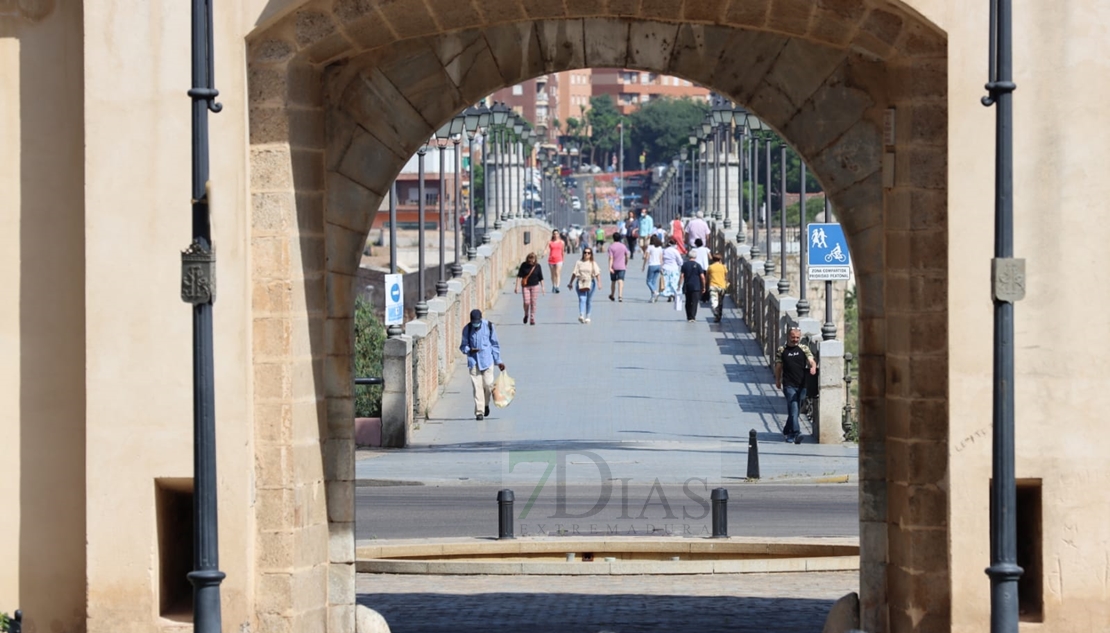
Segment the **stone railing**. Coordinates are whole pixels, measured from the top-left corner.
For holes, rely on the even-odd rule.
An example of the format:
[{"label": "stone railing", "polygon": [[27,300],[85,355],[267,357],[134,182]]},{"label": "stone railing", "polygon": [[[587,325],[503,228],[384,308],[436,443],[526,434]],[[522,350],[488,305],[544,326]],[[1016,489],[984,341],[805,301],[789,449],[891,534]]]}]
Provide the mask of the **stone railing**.
[{"label": "stone railing", "polygon": [[462,277],[448,281],[448,295],[428,300],[429,312],[425,318],[412,320],[405,324],[405,335],[386,341],[383,356],[383,388],[381,444],[386,447],[403,447],[408,445],[415,421],[424,418],[437,400],[456,363],[466,360],[458,352],[463,328],[469,320],[469,313],[476,308],[485,312],[493,306],[507,276],[517,268],[528,252],[534,251],[542,258],[547,236],[551,229],[546,223],[532,218],[506,221],[501,231],[490,232],[490,242],[481,246],[475,259],[464,264]]},{"label": "stone railing", "polygon": [[[749,245],[735,243],[735,231],[725,232],[716,225],[710,239],[710,247],[713,252],[721,254],[729,272],[730,282],[729,295],[759,343],[765,361],[771,366],[775,351],[785,340],[787,331],[792,327],[799,327],[803,336],[803,343],[809,345],[819,363],[818,392],[817,406],[813,414],[814,435],[820,443],[838,443],[844,440],[841,422],[845,400],[843,379],[844,371],[844,346],[841,340],[822,340],[820,320],[809,316],[799,317],[796,312],[797,298],[787,295],[779,295],[777,287],[778,279],[765,274],[764,259],[751,260]],[[811,301],[823,312],[824,296]]]}]

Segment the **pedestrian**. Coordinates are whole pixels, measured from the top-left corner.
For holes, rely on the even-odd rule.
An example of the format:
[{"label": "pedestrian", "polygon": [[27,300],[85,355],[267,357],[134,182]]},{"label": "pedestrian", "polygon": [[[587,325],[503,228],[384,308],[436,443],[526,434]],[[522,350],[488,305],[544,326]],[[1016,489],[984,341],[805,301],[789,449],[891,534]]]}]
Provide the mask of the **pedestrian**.
[{"label": "pedestrian", "polygon": [[683,256],[674,237],[670,237],[667,242],[668,246],[664,249],[661,270],[664,283],[662,294],[667,297],[668,302],[677,301],[680,295],[679,284]]},{"label": "pedestrian", "polygon": [[629,211],[627,219],[625,220],[623,232],[629,253],[628,258],[630,260],[634,259],[634,254],[640,231],[640,225],[635,211]]},{"label": "pedestrian", "polygon": [[575,265],[567,289],[576,288],[579,301],[579,323],[589,323],[592,309],[592,297],[598,286],[601,275],[600,268],[594,259],[592,248],[586,247],[583,251],[581,259]]},{"label": "pedestrian", "polygon": [[680,253],[684,255],[686,251],[685,244],[685,230],[681,218],[676,217],[672,220],[671,227],[671,236],[675,241]]},{"label": "pedestrian", "polygon": [[[708,248],[704,246],[703,240],[699,238],[695,240],[694,247],[690,252],[694,257],[703,270],[707,270],[710,262],[710,252]],[[701,298],[702,302],[709,302],[709,290],[707,286],[703,288],[703,294]]]},{"label": "pedestrian", "polygon": [[551,280],[554,293],[559,293],[561,270],[564,260],[566,245],[558,230],[553,230],[548,247],[548,262],[552,278]]},{"label": "pedestrian", "polygon": [[652,235],[647,246],[641,270],[647,269],[647,274],[646,283],[650,292],[650,300],[652,303],[656,302],[659,295],[659,280],[661,275],[663,260],[663,249],[660,241],[657,235]]},{"label": "pedestrian", "polygon": [[693,247],[698,239],[701,239],[703,244],[707,242],[710,231],[708,224],[704,221],[704,211],[698,211],[695,218],[690,221],[685,228],[687,244]]},{"label": "pedestrian", "polygon": [[599,252],[605,248],[606,235],[604,229],[599,225],[595,231],[594,240],[594,250]]},{"label": "pedestrian", "polygon": [[687,253],[687,260],[681,267],[679,284],[685,295],[685,310],[688,322],[695,322],[700,298],[705,284],[705,271],[697,262],[693,253]]},{"label": "pedestrian", "polygon": [[652,236],[655,230],[654,220],[648,209],[641,209],[641,214],[639,218],[638,236],[639,248],[645,256]]},{"label": "pedestrian", "polygon": [[609,262],[609,271],[611,284],[610,301],[618,300],[623,303],[623,286],[626,275],[627,263],[630,257],[631,252],[620,239],[619,233],[615,232],[612,236],[612,242],[607,251]]},{"label": "pedestrian", "polygon": [[580,241],[583,232],[579,227],[575,226],[570,229],[568,235],[568,239],[567,243],[570,253],[574,254],[578,252]]},{"label": "pedestrian", "polygon": [[715,318],[715,322],[720,322],[722,317],[724,300],[724,295],[728,285],[727,280],[728,271],[722,260],[722,255],[715,253],[711,255],[711,263],[707,269],[706,274],[710,295],[710,301],[712,310]]},{"label": "pedestrian", "polygon": [[807,396],[806,389],[806,370],[810,376],[817,373],[817,365],[808,346],[800,345],[801,333],[800,328],[794,327],[787,332],[787,344],[778,348],[775,357],[774,374],[777,388],[783,390],[787,405],[787,419],[783,431],[785,441],[801,444],[802,438],[799,416],[799,411]]},{"label": "pedestrian", "polygon": [[470,323],[463,327],[460,349],[467,357],[468,372],[472,383],[475,405],[475,418],[480,421],[489,415],[494,383],[493,367],[496,365],[503,372],[506,367],[501,358],[499,342],[491,322],[482,318],[481,310],[475,309],[470,312]]},{"label": "pedestrian", "polygon": [[520,265],[514,287],[514,294],[521,290],[523,295],[524,318],[522,323],[535,325],[535,315],[538,295],[544,293],[542,269],[538,264],[537,256],[533,253],[529,253],[524,262]]}]

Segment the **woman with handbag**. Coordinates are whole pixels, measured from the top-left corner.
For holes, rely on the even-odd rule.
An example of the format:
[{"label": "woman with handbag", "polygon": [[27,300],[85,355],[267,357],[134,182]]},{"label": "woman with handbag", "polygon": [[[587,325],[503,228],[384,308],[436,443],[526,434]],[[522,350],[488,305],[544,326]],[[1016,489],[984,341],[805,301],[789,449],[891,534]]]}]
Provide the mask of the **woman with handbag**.
[{"label": "woman with handbag", "polygon": [[592,297],[600,281],[601,271],[594,258],[592,249],[584,247],[581,259],[576,263],[568,285],[568,289],[576,289],[579,301],[579,323],[589,323],[592,306]]},{"label": "woman with handbag", "polygon": [[535,325],[536,298],[538,294],[544,293],[542,269],[538,264],[536,253],[529,253],[524,263],[520,266],[514,287],[514,293],[523,290],[524,324]]}]

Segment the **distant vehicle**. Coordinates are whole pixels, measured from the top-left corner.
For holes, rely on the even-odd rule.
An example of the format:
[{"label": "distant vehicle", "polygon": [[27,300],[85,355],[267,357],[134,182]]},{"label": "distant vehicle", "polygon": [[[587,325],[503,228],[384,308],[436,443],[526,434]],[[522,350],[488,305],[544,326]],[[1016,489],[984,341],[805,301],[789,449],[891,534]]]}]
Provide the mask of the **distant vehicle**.
[{"label": "distant vehicle", "polygon": [[572,196],[571,201],[572,209],[577,210],[581,210],[581,200],[576,196]]}]

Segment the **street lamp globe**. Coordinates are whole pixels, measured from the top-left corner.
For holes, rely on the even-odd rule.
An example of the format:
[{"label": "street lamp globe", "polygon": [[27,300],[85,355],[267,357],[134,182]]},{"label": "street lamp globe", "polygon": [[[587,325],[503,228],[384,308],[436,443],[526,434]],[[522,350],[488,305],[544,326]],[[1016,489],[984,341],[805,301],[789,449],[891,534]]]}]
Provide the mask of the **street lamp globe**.
[{"label": "street lamp globe", "polygon": [[492,120],[492,124],[496,126],[503,126],[510,112],[510,108],[501,102],[495,102],[491,112]]}]

